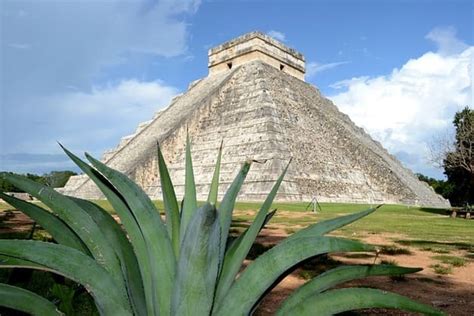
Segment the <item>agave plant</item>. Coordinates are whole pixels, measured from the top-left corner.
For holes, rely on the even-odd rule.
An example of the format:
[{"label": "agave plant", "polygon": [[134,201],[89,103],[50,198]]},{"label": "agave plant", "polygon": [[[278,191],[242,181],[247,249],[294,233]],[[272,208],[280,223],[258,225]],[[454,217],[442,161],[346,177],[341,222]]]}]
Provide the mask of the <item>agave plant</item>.
[{"label": "agave plant", "polygon": [[[372,213],[376,208],[314,224],[296,233],[263,254],[239,273],[241,266],[258,234],[275,213],[270,208],[286,171],[280,176],[247,230],[231,242],[228,237],[236,198],[252,163],[245,162],[217,207],[218,184],[222,146],[219,152],[207,202],[201,206],[197,203],[189,139],[186,146],[185,195],[180,207],[163,157],[158,145],[158,162],[166,217],[164,221],[148,196],[133,182],[123,174],[110,168],[86,153],[91,166],[64,148],[66,154],[93,180],[111,204],[121,221],[120,226],[107,211],[89,201],[63,195],[50,188],[16,175],[5,174],[6,180],[42,201],[49,210],[1,193],[0,197],[32,218],[50,233],[55,242],[24,240],[0,240],[0,267],[19,267],[50,271],[64,276],[82,285],[92,295],[100,315],[251,315],[265,295],[287,274],[301,262],[309,258],[333,252],[373,251],[373,247],[360,242],[324,235]],[[287,298],[280,307],[277,315],[328,315],[361,308],[395,308],[435,315],[441,314],[437,310],[396,294],[365,288],[331,289],[345,281],[375,275],[399,275],[416,272],[421,269],[384,265],[342,266],[321,274],[306,283]],[[0,305],[37,315],[57,315],[61,313],[53,303],[28,290],[0,283]]]}]

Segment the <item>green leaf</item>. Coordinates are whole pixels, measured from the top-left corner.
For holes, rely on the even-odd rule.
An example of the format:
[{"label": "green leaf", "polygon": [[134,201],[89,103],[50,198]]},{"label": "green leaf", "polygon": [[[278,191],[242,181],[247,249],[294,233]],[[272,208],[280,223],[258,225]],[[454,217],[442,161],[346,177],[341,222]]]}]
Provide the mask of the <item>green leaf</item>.
[{"label": "green leaf", "polygon": [[15,258],[8,256],[4,256],[0,254],[0,268],[17,267],[22,266],[20,267],[27,268],[45,268],[40,265],[33,262],[16,258]]},{"label": "green leaf", "polygon": [[160,147],[158,143],[157,147],[159,171],[163,197],[163,201],[166,215],[167,228],[170,239],[171,239],[173,248],[176,257],[177,259],[179,254],[180,236],[180,219],[179,208],[176,196],[172,182],[164,159]]},{"label": "green leaf", "polygon": [[318,315],[332,315],[353,310],[369,308],[391,308],[420,313],[427,315],[443,315],[445,314],[427,305],[419,303],[400,295],[380,290],[365,288],[347,288],[328,291],[314,296],[302,302],[293,308],[288,315],[298,315],[302,316],[309,315],[314,315],[316,310]]},{"label": "green leaf", "polygon": [[78,236],[58,217],[52,213],[36,205],[0,192],[0,198],[2,199],[31,218],[47,231],[52,236],[54,240],[60,244],[71,247],[83,252],[90,256],[90,252]]},{"label": "green leaf", "polygon": [[232,284],[257,236],[264,224],[266,217],[281,184],[291,161],[290,161],[276,182],[257,214],[255,219],[243,236],[241,241],[236,242],[234,247],[230,247],[226,252],[224,257],[223,266],[216,294],[216,298],[218,301],[222,299],[229,289]]},{"label": "green leaf", "polygon": [[24,312],[33,315],[42,316],[46,316],[63,315],[57,308],[53,303],[38,295],[30,291],[17,287],[1,283],[0,284],[0,306],[2,306]]},{"label": "green leaf", "polygon": [[294,291],[282,304],[277,313],[280,316],[292,314],[292,309],[303,302],[309,301],[310,297],[318,294],[330,288],[348,281],[373,276],[401,275],[420,271],[423,269],[417,268],[408,268],[390,265],[361,265],[359,266],[343,266],[335,268],[317,276]]},{"label": "green leaf", "polygon": [[[238,244],[242,242],[243,238],[248,231],[249,229],[248,227],[246,230],[235,239],[229,242],[229,238],[228,241],[227,251],[236,251],[232,249],[238,247]],[[277,209],[274,209],[274,210],[268,213],[265,218],[264,222],[260,228],[259,231],[260,232],[273,217],[276,213]]]},{"label": "green leaf", "polygon": [[[130,210],[133,214],[140,228],[147,247],[150,263],[153,268],[149,269],[153,286],[153,297],[155,300],[154,306],[158,308],[160,315],[167,315],[170,311],[170,297],[174,283],[176,259],[173,250],[166,228],[163,223],[159,213],[150,199],[140,187],[123,174],[109,167],[87,154],[86,155],[87,159],[92,163],[95,168],[103,174],[124,198]],[[144,275],[143,279],[147,278]]]},{"label": "green leaf", "polygon": [[118,285],[125,293],[125,286],[121,274],[121,267],[115,252],[104,237],[100,228],[86,212],[69,198],[58,193],[53,188],[47,187],[24,177],[12,174],[4,174],[4,176],[9,182],[40,200],[64,221],[82,241],[87,247],[92,255],[97,261],[100,264],[115,277]]},{"label": "green leaf", "polygon": [[212,308],[219,264],[220,232],[220,225],[217,212],[214,205],[206,204],[200,208],[197,209],[192,218],[187,229],[181,245],[176,281],[176,285],[173,293],[171,315],[209,315]]},{"label": "green leaf", "polygon": [[221,162],[222,150],[223,146],[223,142],[222,140],[219,149],[215,168],[210,188],[208,199],[207,202],[213,205],[216,205],[217,201],[219,182],[220,170]]},{"label": "green leaf", "polygon": [[62,148],[65,152],[84,173],[88,175],[93,182],[98,186],[119,216],[122,224],[123,224],[133,246],[139,264],[139,268],[142,276],[143,284],[147,306],[147,315],[152,315],[155,313],[154,306],[155,297],[153,293],[153,281],[151,275],[151,262],[146,243],[141,229],[135,217],[132,213],[128,205],[121,194],[117,191],[107,179],[89,165],[76,156],[61,145]]},{"label": "green leaf", "polygon": [[185,171],[185,191],[184,195],[183,208],[181,214],[181,239],[183,238],[188,224],[193,214],[197,208],[196,189],[194,178],[192,161],[191,152],[191,142],[190,144],[189,134],[187,134],[186,143],[186,148]]},{"label": "green leaf", "polygon": [[331,252],[354,251],[370,251],[374,248],[359,242],[333,237],[315,236],[307,237],[295,238],[284,243],[279,244],[266,252],[259,257],[245,269],[234,283],[224,298],[216,302],[217,306],[215,315],[241,315],[248,314],[252,309],[260,300],[263,295],[274,286],[275,281],[293,269],[296,265],[304,260],[317,255]]},{"label": "green leaf", "polygon": [[142,277],[138,266],[138,262],[131,244],[121,226],[114,220],[110,214],[99,206],[89,201],[77,198],[71,198],[80,206],[92,217],[99,227],[101,227],[105,237],[115,251],[121,263],[123,277],[127,286],[127,292],[131,302],[135,315],[147,315],[145,297],[144,293]]},{"label": "green leaf", "polygon": [[45,242],[26,240],[0,240],[0,254],[2,255],[29,261],[42,266],[46,269],[62,275],[81,284],[90,292],[94,299],[100,312],[104,315],[131,315],[131,312],[127,297],[124,294],[120,286],[111,275],[110,273],[90,257],[75,249],[57,244]]},{"label": "green leaf", "polygon": [[320,236],[337,229],[347,225],[355,221],[372,213],[380,207],[382,206],[380,205],[376,207],[356,213],[331,219],[318,223],[314,224],[303,229],[293,234],[283,241],[285,242],[295,238],[310,236]]},{"label": "green leaf", "polygon": [[[241,187],[249,171],[251,164],[250,160],[244,163],[239,172],[226,192],[220,205],[218,210],[221,226],[221,245],[226,245],[227,240],[232,219],[232,214],[234,209],[235,203],[237,197]],[[223,258],[225,250],[225,246],[222,246],[220,252],[220,258],[224,259]]]}]

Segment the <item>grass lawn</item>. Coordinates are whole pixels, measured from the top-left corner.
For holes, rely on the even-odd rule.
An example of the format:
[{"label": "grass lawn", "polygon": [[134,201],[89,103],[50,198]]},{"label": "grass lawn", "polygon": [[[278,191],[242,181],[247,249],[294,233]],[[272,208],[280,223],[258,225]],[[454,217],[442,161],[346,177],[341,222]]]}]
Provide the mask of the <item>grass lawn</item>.
[{"label": "grass lawn", "polygon": [[[360,235],[382,233],[394,236],[394,240],[402,244],[408,244],[424,248],[461,248],[474,251],[474,220],[468,220],[460,218],[453,219],[448,216],[444,210],[394,205],[384,205],[379,210],[363,219],[341,229],[337,233],[356,238]],[[321,203],[321,211],[315,214],[306,209],[308,203],[274,203],[273,207],[279,210],[270,223],[285,227],[289,233],[319,221],[367,209],[370,205],[331,203]],[[234,228],[242,230],[253,220],[255,212],[259,207],[261,203],[247,202],[241,202],[236,205],[234,220]],[[109,203],[103,199],[95,202],[113,213],[113,211]],[[6,203],[0,203],[0,211],[10,208]],[[162,201],[154,201],[158,208],[162,211],[163,207]]]},{"label": "grass lawn", "polygon": [[[409,242],[417,243],[422,246],[422,242],[458,246],[474,246],[474,221],[460,218],[453,219],[448,216],[444,210],[433,209],[395,205],[384,205],[374,213],[354,223],[339,230],[339,232],[345,235],[357,237],[357,235],[383,233],[398,236],[401,242]],[[286,203],[276,204],[272,206],[280,211],[270,222],[286,226],[290,229],[297,230],[309,224],[366,209],[371,206],[367,205],[325,203],[321,204],[322,211],[315,214],[305,210],[306,205],[299,203],[290,204]],[[235,219],[240,222],[250,220],[254,217],[237,211]],[[237,209],[256,209],[255,205],[240,202]],[[285,211],[300,212],[300,216],[291,216]]]}]

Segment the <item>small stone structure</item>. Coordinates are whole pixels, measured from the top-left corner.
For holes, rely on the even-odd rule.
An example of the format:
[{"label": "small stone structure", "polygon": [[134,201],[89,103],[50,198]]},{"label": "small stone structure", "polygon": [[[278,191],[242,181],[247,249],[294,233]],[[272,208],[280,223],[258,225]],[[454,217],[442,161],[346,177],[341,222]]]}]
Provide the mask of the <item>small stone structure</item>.
[{"label": "small stone structure", "polygon": [[208,66],[210,75],[233,68],[252,61],[262,61],[271,66],[302,80],[304,80],[305,68],[305,60],[302,54],[288,47],[268,36],[258,32],[251,32],[209,50],[209,62]]},{"label": "small stone structure", "polygon": [[[323,97],[316,87],[304,82],[305,63],[303,55],[262,33],[252,32],[209,50],[209,75],[190,84],[188,92],[174,98],[167,108],[156,113],[151,120],[140,124],[134,134],[123,138],[117,147],[104,153],[103,162],[126,174],[144,188],[152,198],[162,199],[156,159],[156,141],[160,142],[178,197],[182,198],[184,191],[184,165],[186,129],[190,132],[198,199],[205,200],[207,196],[220,143],[224,143],[219,193],[221,197],[246,159],[256,159],[264,163],[254,163],[239,196],[239,200],[263,200],[292,156],[293,160],[277,196],[277,200],[296,201],[310,201],[316,196],[319,202],[386,203],[447,207],[450,203],[438,195],[426,183],[422,182],[362,129],[358,127],[329,100]],[[101,192],[85,175],[71,177],[64,190],[66,194],[93,199],[103,198]]]}]

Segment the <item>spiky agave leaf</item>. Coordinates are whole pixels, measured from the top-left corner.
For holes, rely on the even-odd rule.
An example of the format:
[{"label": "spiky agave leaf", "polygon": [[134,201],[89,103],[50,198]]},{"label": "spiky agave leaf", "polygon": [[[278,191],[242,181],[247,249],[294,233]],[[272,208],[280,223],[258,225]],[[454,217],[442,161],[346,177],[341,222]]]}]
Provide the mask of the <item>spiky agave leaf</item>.
[{"label": "spiky agave leaf", "polygon": [[280,176],[277,180],[270,193],[267,197],[248,230],[242,235],[242,239],[237,240],[226,252],[224,257],[222,269],[216,293],[216,301],[220,301],[228,291],[232,284],[247,255],[266,219],[270,208],[281,184],[291,161],[290,161]]},{"label": "spiky agave leaf", "polygon": [[424,304],[419,303],[400,295],[375,289],[363,288],[347,288],[328,291],[314,296],[297,305],[292,309],[288,315],[313,316],[317,310],[317,315],[327,316],[353,310],[369,308],[385,308],[400,309],[413,312],[422,313],[426,315],[444,315],[444,313]]},{"label": "spiky agave leaf", "polygon": [[104,233],[104,237],[107,239],[111,246],[115,251],[122,267],[122,276],[125,281],[128,295],[135,315],[147,315],[142,276],[139,269],[138,262],[131,244],[122,228],[109,213],[99,206],[87,200],[70,197],[86,211],[101,228]]},{"label": "spiky agave leaf", "polygon": [[37,264],[36,268],[55,272],[81,284],[91,293],[101,314],[106,315],[132,315],[129,302],[125,294],[110,272],[105,269],[92,258],[75,249],[61,245],[47,242],[24,240],[0,240],[0,254],[7,257],[17,258]]},{"label": "spiky agave leaf", "polygon": [[145,294],[145,298],[147,309],[147,315],[154,315],[155,311],[155,297],[153,293],[154,285],[154,281],[151,276],[152,264],[144,234],[134,213],[130,208],[122,194],[100,173],[64,147],[60,144],[61,147],[70,158],[97,186],[101,190],[116,212],[118,214],[132,244],[138,263],[143,282],[143,287]]},{"label": "spiky agave leaf", "polygon": [[152,289],[155,313],[165,315],[170,314],[170,296],[172,292],[175,277],[176,261],[171,243],[165,226],[162,221],[158,211],[150,199],[140,187],[123,174],[109,167],[86,153],[87,159],[91,162],[94,167],[104,175],[123,197],[133,214],[142,232],[143,236],[148,252],[151,267],[150,274],[152,281]]},{"label": "spiky agave leaf", "polygon": [[[229,238],[227,244],[226,251],[236,251],[231,248],[237,248],[242,241],[250,228],[249,226],[247,229],[236,238],[231,240]],[[266,214],[265,219],[260,228],[259,227],[259,232],[262,230],[273,217],[276,213],[278,209],[274,209],[274,210]]]},{"label": "spiky agave leaf", "polygon": [[287,241],[296,238],[310,236],[321,236],[325,234],[345,226],[362,218],[369,215],[375,211],[383,205],[379,205],[378,207],[372,208],[359,212],[323,221],[309,226],[293,234],[284,240]]},{"label": "spiky agave leaf", "polygon": [[180,253],[174,290],[172,298],[172,304],[171,315],[189,315],[202,316],[209,315],[212,308],[219,266],[220,234],[220,224],[215,206],[207,203],[195,211],[187,229],[181,245]]},{"label": "spiky agave leaf", "polygon": [[71,228],[57,216],[39,206],[0,192],[0,198],[2,199],[12,206],[24,213],[31,218],[47,231],[51,235],[54,240],[60,244],[74,248],[83,252],[86,254],[90,255],[88,248]]},{"label": "spiky agave leaf", "polygon": [[33,292],[17,287],[6,284],[0,283],[0,306],[2,306],[14,309],[36,316],[56,316],[63,315],[52,302],[49,301]]},{"label": "spiky agave leaf", "polygon": [[[239,172],[227,190],[220,204],[218,209],[221,226],[221,245],[226,245],[232,220],[232,214],[234,209],[235,203],[237,197],[241,187],[250,169],[251,161],[248,161],[244,163]],[[225,251],[225,247],[221,247],[219,256],[221,261],[224,256]]]},{"label": "spiky agave leaf", "polygon": [[288,297],[283,302],[276,315],[281,316],[292,314],[292,309],[298,305],[311,299],[311,297],[342,283],[352,280],[373,276],[377,276],[402,275],[417,272],[423,270],[420,268],[410,268],[391,265],[350,265],[335,268],[319,275],[298,288]]},{"label": "spiky agave leaf", "polygon": [[185,169],[185,190],[183,203],[183,207],[181,213],[181,241],[185,234],[188,224],[191,219],[194,212],[197,208],[196,189],[195,184],[191,153],[191,144],[188,132],[187,133],[186,142]]},{"label": "spiky agave leaf", "polygon": [[274,285],[274,282],[301,262],[309,258],[317,255],[331,252],[356,251],[370,251],[374,248],[359,242],[332,237],[316,236],[314,237],[307,237],[295,238],[285,243],[280,243],[260,256],[243,271],[239,277],[234,283],[224,298],[216,302],[216,311],[215,315],[241,315],[248,314],[259,301],[269,288]]},{"label": "spiky agave leaf", "polygon": [[46,205],[68,225],[87,247],[90,252],[96,261],[106,269],[115,280],[119,289],[126,293],[125,285],[121,275],[121,267],[115,252],[104,236],[102,230],[86,212],[72,200],[50,188],[35,182],[23,176],[8,174],[3,174],[4,178],[9,182],[40,200]]},{"label": "spiky agave leaf", "polygon": [[176,196],[172,182],[163,156],[159,144],[157,144],[158,162],[161,186],[162,189],[163,201],[166,217],[166,224],[170,239],[171,239],[173,248],[176,257],[177,259],[179,255],[180,235],[180,217],[179,208]]},{"label": "spiky agave leaf", "polygon": [[223,145],[223,141],[222,139],[219,149],[214,172],[210,187],[208,198],[207,202],[216,206],[217,200],[219,183],[220,169],[222,153]]}]

